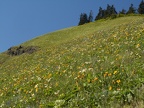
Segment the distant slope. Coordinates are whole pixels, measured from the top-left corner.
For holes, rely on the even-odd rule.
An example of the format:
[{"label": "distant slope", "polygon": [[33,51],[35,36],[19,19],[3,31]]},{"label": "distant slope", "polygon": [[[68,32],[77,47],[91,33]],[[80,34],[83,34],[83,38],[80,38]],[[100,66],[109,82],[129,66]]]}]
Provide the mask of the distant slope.
[{"label": "distant slope", "polygon": [[102,107],[107,106],[124,107],[128,104],[131,106],[135,105],[136,106],[142,107],[144,102],[144,86],[143,88],[144,80],[144,67],[143,63],[144,59],[144,16],[130,16],[128,17],[123,17],[111,20],[101,20],[80,26],[68,28],[51,33],[40,36],[21,44],[23,46],[35,46],[39,47],[39,50],[31,54],[24,54],[17,56],[10,56],[6,54],[6,52],[0,54],[0,107],[36,107],[52,107],[57,106],[66,107]]}]

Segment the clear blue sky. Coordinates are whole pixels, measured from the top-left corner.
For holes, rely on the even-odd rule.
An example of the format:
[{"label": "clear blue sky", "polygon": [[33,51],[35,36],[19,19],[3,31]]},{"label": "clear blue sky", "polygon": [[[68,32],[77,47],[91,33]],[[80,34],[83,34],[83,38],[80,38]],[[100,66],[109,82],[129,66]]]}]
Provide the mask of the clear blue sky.
[{"label": "clear blue sky", "polygon": [[131,3],[133,3],[136,9],[141,1],[142,0],[0,0],[0,52],[6,51],[9,47],[18,45],[26,41],[41,35],[58,30],[65,28],[67,28],[73,26],[77,26],[79,19],[80,14],[86,12],[88,15],[91,9],[93,13],[94,18],[98,12],[98,10],[100,6],[104,9],[107,5],[108,4],[112,5],[113,4],[118,12],[123,8],[127,10]]}]

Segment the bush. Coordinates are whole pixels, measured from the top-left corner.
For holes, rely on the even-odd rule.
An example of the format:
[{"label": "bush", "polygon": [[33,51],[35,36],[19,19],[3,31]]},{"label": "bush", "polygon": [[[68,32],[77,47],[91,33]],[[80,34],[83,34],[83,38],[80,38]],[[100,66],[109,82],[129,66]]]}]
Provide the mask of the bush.
[{"label": "bush", "polygon": [[124,14],[118,14],[118,17],[124,17],[126,15]]},{"label": "bush", "polygon": [[113,19],[117,18],[117,15],[116,14],[112,14],[110,18]]}]

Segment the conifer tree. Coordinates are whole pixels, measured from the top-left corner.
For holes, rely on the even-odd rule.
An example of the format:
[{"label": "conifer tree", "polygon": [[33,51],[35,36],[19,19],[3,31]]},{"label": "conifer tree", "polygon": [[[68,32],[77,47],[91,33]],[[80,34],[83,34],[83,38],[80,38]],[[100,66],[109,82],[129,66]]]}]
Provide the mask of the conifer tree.
[{"label": "conifer tree", "polygon": [[123,9],[118,13],[121,14],[126,14],[126,11],[127,10]]},{"label": "conifer tree", "polygon": [[130,5],[128,12],[127,10],[127,14],[135,14],[136,13],[136,9],[132,6],[134,5],[132,3],[131,6]]},{"label": "conifer tree", "polygon": [[88,23],[88,18],[86,13],[81,13],[80,18],[80,20],[78,25],[82,25],[86,23]]},{"label": "conifer tree", "polygon": [[113,19],[117,17],[117,12],[113,4],[111,7],[110,13],[110,17]]},{"label": "conifer tree", "polygon": [[92,9],[89,14],[88,21],[88,22],[92,22],[93,20],[93,14]]},{"label": "conifer tree", "polygon": [[96,20],[102,19],[104,16],[104,10],[100,7],[99,6],[99,11],[95,19]]},{"label": "conifer tree", "polygon": [[117,13],[116,9],[115,9],[114,5],[110,6],[108,3],[107,8],[105,11],[104,18],[110,17],[116,15]]},{"label": "conifer tree", "polygon": [[115,9],[114,5],[112,5],[110,11],[111,16],[112,15],[116,15],[117,13],[116,9]]},{"label": "conifer tree", "polygon": [[139,14],[144,14],[144,1],[142,0],[140,4],[139,3],[139,7],[138,10]]},{"label": "conifer tree", "polygon": [[95,19],[96,20],[103,19],[101,18],[114,17],[112,18],[116,17],[117,12],[113,4],[111,7],[108,3],[106,10],[103,10],[100,6],[99,11]]},{"label": "conifer tree", "polygon": [[110,17],[111,15],[111,7],[108,3],[107,5],[107,9],[106,9],[104,17],[107,18],[105,17]]}]

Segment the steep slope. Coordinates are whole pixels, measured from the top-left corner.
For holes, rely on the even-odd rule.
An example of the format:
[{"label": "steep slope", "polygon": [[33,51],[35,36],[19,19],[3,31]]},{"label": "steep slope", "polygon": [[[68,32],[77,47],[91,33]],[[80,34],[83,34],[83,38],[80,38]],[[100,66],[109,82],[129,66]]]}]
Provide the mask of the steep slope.
[{"label": "steep slope", "polygon": [[31,54],[24,54],[17,56],[10,56],[5,53],[0,54],[0,107],[52,107],[57,106],[66,107],[103,107],[107,105],[109,107],[114,106],[118,107],[123,106],[125,107],[128,104],[135,106],[142,106],[144,99],[144,86],[143,88],[144,80],[144,67],[143,63],[144,59],[144,18],[141,16],[131,16],[129,17],[118,18],[113,20],[102,20],[81,26],[66,29],[43,35],[21,44],[23,46],[35,46],[39,47],[39,50]]}]

